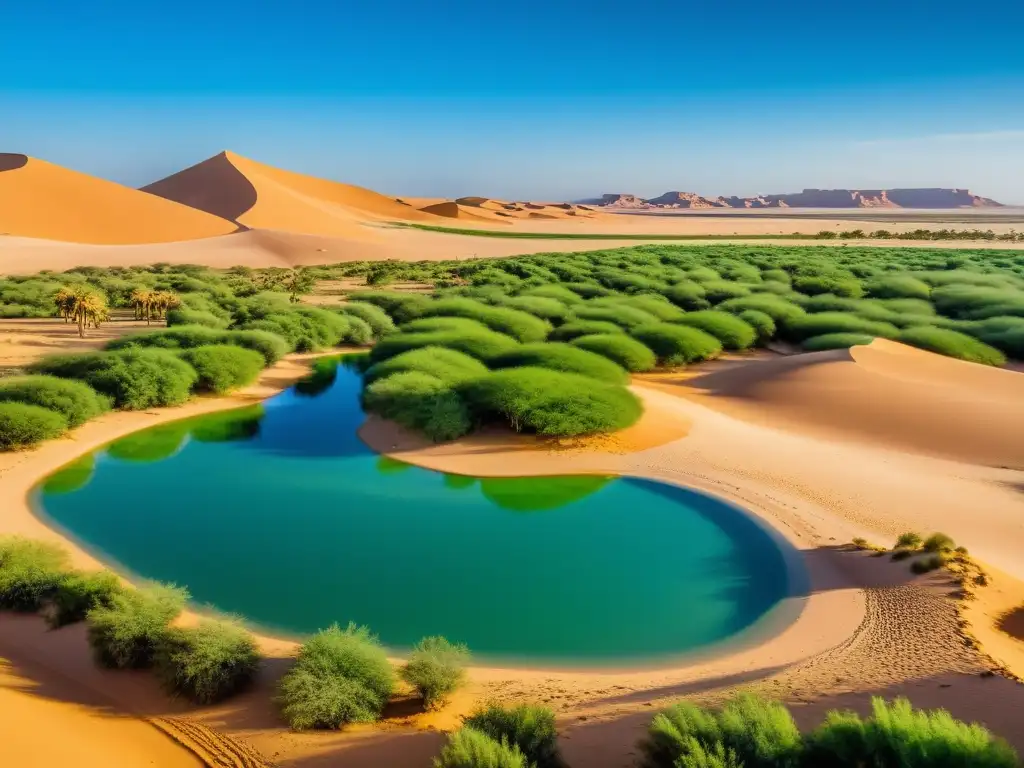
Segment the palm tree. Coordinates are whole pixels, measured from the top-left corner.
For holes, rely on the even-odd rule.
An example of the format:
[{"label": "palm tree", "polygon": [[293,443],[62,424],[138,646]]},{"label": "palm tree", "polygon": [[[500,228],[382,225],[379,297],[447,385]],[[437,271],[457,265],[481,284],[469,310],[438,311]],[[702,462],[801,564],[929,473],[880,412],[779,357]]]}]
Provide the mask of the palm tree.
[{"label": "palm tree", "polygon": [[62,288],[55,299],[59,309],[66,320],[74,321],[78,326],[80,337],[85,338],[85,329],[90,325],[98,329],[101,322],[106,320],[109,315],[106,300],[104,296],[83,286],[77,286],[71,289]]},{"label": "palm tree", "polygon": [[146,319],[149,324],[154,292],[141,288],[136,288],[130,296],[130,302],[134,310],[136,320]]}]

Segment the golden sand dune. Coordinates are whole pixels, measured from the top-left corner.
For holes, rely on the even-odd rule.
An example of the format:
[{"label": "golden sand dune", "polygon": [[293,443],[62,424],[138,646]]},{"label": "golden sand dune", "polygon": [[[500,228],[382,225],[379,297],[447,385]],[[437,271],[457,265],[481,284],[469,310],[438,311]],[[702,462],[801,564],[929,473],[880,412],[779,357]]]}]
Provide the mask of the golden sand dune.
[{"label": "golden sand dune", "polygon": [[898,449],[936,455],[968,463],[998,467],[1024,468],[1024,376],[1018,373],[960,361],[885,340],[877,340],[868,345],[757,362],[699,376],[686,383],[689,388],[703,394],[702,403],[760,423],[875,443]]},{"label": "golden sand dune", "polygon": [[235,224],[213,215],[120,185],[22,155],[0,153],[0,233],[11,235],[79,243],[112,244],[160,243],[205,238],[230,233],[236,229]]},{"label": "golden sand dune", "polygon": [[460,204],[456,201],[444,201],[420,208],[423,212],[447,218],[490,223],[508,223],[501,220],[495,213],[485,209]]},{"label": "golden sand dune", "polygon": [[370,240],[376,239],[373,230],[365,223],[390,220],[437,221],[434,216],[367,189],[282,170],[250,160],[230,152],[223,153],[145,187],[145,191],[237,223],[245,227]]}]

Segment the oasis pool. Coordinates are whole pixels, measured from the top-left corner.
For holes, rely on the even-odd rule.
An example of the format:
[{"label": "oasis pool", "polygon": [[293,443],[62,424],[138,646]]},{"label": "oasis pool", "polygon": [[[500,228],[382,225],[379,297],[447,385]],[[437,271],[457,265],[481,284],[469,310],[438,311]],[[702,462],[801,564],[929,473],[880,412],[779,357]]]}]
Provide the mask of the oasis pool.
[{"label": "oasis pool", "polygon": [[739,510],[703,494],[651,481],[596,476],[484,479],[428,471],[375,455],[360,442],[359,375],[344,366],[322,360],[314,377],[258,406],[170,423],[125,437],[53,474],[34,492],[37,509],[85,546],[135,576],[187,585],[195,602],[242,616],[260,627],[289,634],[306,633],[336,622],[368,624],[390,648],[403,649],[425,635],[439,634],[468,644],[478,657],[514,662],[562,664],[638,663],[675,656],[720,643],[756,623],[792,592],[791,569],[779,544],[763,528]]}]

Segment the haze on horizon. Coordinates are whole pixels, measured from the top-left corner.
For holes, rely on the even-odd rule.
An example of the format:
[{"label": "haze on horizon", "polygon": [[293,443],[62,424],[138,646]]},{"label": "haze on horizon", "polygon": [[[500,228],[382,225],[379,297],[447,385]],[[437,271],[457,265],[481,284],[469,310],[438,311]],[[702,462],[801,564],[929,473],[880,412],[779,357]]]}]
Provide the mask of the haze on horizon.
[{"label": "haze on horizon", "polygon": [[5,10],[5,26],[15,31],[0,48],[0,151],[20,152],[138,187],[227,149],[272,165],[362,185],[395,195],[576,199],[613,191],[653,196],[675,188],[710,196],[793,192],[805,188],[963,187],[1008,204],[1024,204],[1024,58],[1019,53],[1024,7],[1009,0],[995,0],[981,13],[965,13],[962,5],[913,1],[895,5],[869,0],[853,8],[806,2],[778,5],[744,2],[705,8],[658,0],[635,12],[611,2],[545,6],[543,14],[457,0],[436,6],[402,1],[371,9],[315,0],[288,14],[269,2],[176,3],[172,12],[119,0],[91,8],[63,0],[40,3],[18,0]]}]

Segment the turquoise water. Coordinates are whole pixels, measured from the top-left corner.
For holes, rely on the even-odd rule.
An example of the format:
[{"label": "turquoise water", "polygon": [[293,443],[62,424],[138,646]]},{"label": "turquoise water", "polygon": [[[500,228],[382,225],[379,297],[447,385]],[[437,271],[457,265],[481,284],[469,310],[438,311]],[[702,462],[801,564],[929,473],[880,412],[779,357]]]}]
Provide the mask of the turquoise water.
[{"label": "turquoise water", "polygon": [[794,591],[783,552],[770,535],[739,510],[699,493],[645,480],[591,476],[479,479],[425,470],[375,455],[355,435],[364,418],[358,403],[359,375],[331,361],[309,381],[255,407],[171,423],[124,438],[52,475],[36,492],[37,508],[88,548],[137,576],[187,585],[196,602],[239,615],[264,628],[290,634],[310,632],[335,622],[367,624],[393,649],[407,648],[422,636],[440,634],[468,644],[479,658],[538,663],[637,662],[676,656],[723,641],[750,626]]}]

